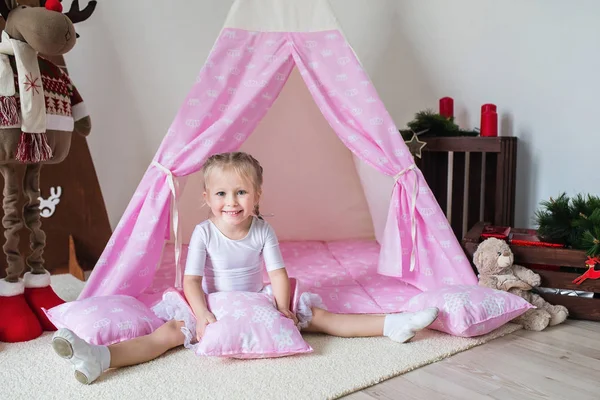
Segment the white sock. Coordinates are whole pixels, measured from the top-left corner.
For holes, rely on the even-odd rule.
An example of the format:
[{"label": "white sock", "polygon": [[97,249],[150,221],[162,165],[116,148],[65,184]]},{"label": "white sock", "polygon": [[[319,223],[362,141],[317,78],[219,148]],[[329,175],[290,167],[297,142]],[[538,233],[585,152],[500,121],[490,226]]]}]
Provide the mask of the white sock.
[{"label": "white sock", "polygon": [[395,341],[402,343],[407,342],[415,336],[416,332],[427,327],[433,323],[437,317],[439,312],[438,308],[432,307],[416,312],[407,312],[396,314],[389,314],[385,316],[383,335]]}]

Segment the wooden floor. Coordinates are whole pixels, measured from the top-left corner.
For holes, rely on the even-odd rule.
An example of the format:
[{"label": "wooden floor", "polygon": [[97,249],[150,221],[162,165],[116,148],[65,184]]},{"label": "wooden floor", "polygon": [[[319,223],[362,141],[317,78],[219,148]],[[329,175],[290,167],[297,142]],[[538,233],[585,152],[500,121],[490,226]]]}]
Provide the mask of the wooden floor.
[{"label": "wooden floor", "polygon": [[345,397],[346,400],[392,399],[396,400],[421,399],[496,399],[500,400],[525,399],[562,399],[575,400],[600,399],[600,322],[568,320],[565,324],[550,328],[543,332],[532,332],[521,330],[438,362],[418,369]]}]

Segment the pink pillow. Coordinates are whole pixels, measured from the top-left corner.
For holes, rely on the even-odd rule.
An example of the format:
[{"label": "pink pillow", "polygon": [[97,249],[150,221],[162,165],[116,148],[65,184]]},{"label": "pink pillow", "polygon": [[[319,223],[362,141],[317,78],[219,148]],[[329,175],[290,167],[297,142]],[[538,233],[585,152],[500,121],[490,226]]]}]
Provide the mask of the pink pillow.
[{"label": "pink pillow", "polygon": [[440,313],[437,319],[429,328],[447,333],[455,336],[470,337],[486,334],[501,326],[535,307],[520,297],[507,292],[488,288],[476,285],[452,285],[421,293],[411,298],[405,311],[417,311],[429,307],[438,307]]},{"label": "pink pillow", "polygon": [[262,293],[242,292],[217,292],[207,296],[208,307],[215,316],[218,321],[207,326],[204,335],[196,349],[196,354],[210,356],[240,358],[260,358],[281,357],[301,353],[306,353],[314,351],[310,345],[304,341],[293,321],[285,317],[276,309],[271,296]]},{"label": "pink pillow", "polygon": [[65,303],[44,311],[49,320],[58,328],[67,328],[89,343],[100,345],[108,345],[152,333],[156,329],[164,323],[146,306],[134,297],[123,295],[112,295],[108,296],[94,297]]}]

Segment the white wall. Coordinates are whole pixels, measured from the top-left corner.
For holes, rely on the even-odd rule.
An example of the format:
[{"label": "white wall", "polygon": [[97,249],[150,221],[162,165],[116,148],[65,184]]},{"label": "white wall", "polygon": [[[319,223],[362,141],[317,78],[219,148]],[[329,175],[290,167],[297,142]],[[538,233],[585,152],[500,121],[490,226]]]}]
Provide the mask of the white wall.
[{"label": "white wall", "polygon": [[[478,123],[478,108],[484,101],[497,103],[502,116],[501,131],[520,137],[517,194],[517,224],[526,226],[539,200],[563,191],[598,192],[597,151],[600,141],[591,109],[599,104],[593,96],[600,92],[599,67],[600,27],[597,22],[600,4],[592,0],[578,0],[577,5],[565,0],[453,0],[330,0],[341,25],[397,124],[402,127],[420,109],[436,106],[438,98],[448,95],[456,99],[455,109],[464,127],[471,127]],[[93,119],[94,126],[89,142],[112,224],[116,225],[129,200],[219,32],[232,0],[179,0],[168,2],[151,2],[139,0],[102,0],[90,20],[77,25],[77,31],[82,35],[78,44],[66,57],[70,73],[85,99]],[[562,155],[550,155],[559,150]]]},{"label": "white wall", "polygon": [[[563,191],[572,194],[579,191],[600,194],[600,176],[598,172],[598,150],[600,146],[600,132],[595,115],[599,105],[600,85],[600,2],[596,0],[501,0],[432,0],[422,1],[408,0],[399,2],[399,34],[410,47],[411,62],[419,66],[419,79],[427,83],[432,92],[424,98],[431,104],[438,98],[447,95],[454,97],[460,123],[467,127],[478,126],[480,104],[495,102],[499,108],[501,133],[519,137],[516,213],[516,225],[533,227],[532,216],[540,201]],[[398,95],[403,96],[402,89],[398,87]]]}]

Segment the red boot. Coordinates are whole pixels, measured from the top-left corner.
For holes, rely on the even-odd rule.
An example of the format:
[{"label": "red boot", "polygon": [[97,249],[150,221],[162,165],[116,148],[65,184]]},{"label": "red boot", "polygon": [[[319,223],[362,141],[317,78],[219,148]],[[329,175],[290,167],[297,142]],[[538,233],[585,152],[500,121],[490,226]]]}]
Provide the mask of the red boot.
[{"label": "red boot", "polygon": [[1,278],[0,283],[0,342],[23,342],[32,340],[40,336],[43,332],[42,327],[36,315],[29,306],[24,295],[24,283],[21,279],[16,283],[11,283]]},{"label": "red boot", "polygon": [[31,308],[35,313],[41,325],[45,331],[57,331],[56,327],[52,324],[45,314],[42,308],[48,310],[56,306],[65,303],[62,299],[56,295],[51,286],[51,280],[50,275],[47,271],[45,274],[33,274],[28,272],[24,274],[25,293],[25,297]]}]

